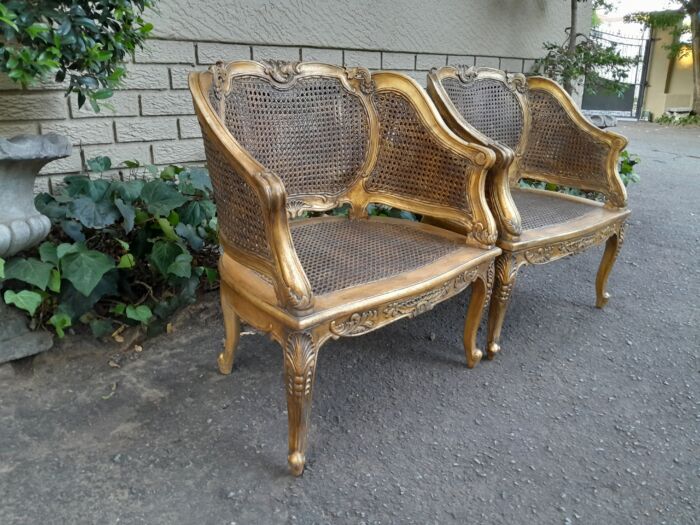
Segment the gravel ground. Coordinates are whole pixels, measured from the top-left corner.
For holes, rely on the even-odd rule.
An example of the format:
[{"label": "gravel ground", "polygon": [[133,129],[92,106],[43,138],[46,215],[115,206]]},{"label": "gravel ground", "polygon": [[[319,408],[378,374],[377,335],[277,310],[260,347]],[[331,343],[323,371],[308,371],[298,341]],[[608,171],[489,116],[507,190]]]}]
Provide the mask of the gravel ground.
[{"label": "gravel ground", "polygon": [[594,279],[602,248],[554,264],[522,270],[504,329],[502,354],[470,371],[465,366],[460,337],[468,296],[464,293],[413,321],[402,321],[363,337],[328,343],[320,353],[307,470],[301,479],[289,477],[286,466],[286,424],[281,352],[276,345],[258,334],[243,337],[233,375],[219,376],[214,361],[224,335],[219,309],[213,297],[191,309],[174,334],[147,341],[142,351],[116,355],[82,338],[21,365],[0,365],[0,522],[4,524],[95,523],[202,524],[293,523],[387,523],[700,524],[699,399],[698,259],[700,204],[700,129],[672,129],[634,122],[617,128],[631,138],[630,149],[642,155],[641,182],[629,189],[632,214],[627,239],[610,279],[611,301],[603,312],[594,308]]}]

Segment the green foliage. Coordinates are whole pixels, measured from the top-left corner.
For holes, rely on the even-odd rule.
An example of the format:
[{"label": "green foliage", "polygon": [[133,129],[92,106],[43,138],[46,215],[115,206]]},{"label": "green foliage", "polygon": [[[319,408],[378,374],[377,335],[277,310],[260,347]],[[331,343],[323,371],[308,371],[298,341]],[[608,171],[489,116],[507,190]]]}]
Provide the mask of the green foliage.
[{"label": "green foliage", "polygon": [[[117,326],[140,324],[155,332],[163,328],[169,317],[179,308],[194,301],[198,289],[216,284],[218,277],[215,267],[218,256],[215,209],[209,177],[205,169],[169,166],[159,173],[151,167],[142,167],[133,162],[128,164],[135,178],[129,181],[92,179],[86,175],[66,177],[60,195],[39,194],[35,200],[37,208],[52,219],[53,228],[47,241],[31,251],[0,262],[0,288],[5,288],[4,300],[34,316],[36,325],[51,326],[61,338],[66,329],[77,324],[87,324],[97,336],[111,333]],[[89,160],[88,165],[99,172],[113,166],[108,158]],[[145,182],[142,176],[155,171],[157,178]]]},{"label": "green foliage", "polygon": [[637,63],[637,57],[630,58],[622,56],[614,43],[604,44],[593,39],[585,38],[576,44],[574,54],[569,54],[568,43],[560,44],[545,41],[543,45],[547,53],[545,57],[536,61],[532,71],[535,74],[540,74],[566,85],[577,82],[580,78],[585,77],[585,91],[592,94],[602,90],[615,93],[620,97],[629,86],[625,81],[628,75],[629,68]]},{"label": "green foliage", "polygon": [[0,48],[0,71],[8,74],[9,78],[24,87],[52,76],[57,83],[68,79],[67,93],[77,92],[79,107],[89,100],[93,108],[98,112],[100,101],[111,97],[113,89],[119,85],[125,73],[123,63],[137,48],[141,47],[153,28],[152,24],[146,22],[142,17],[144,11],[153,6],[153,0],[102,0],[98,2],[83,0],[54,0],[38,2],[34,0],[5,0],[0,6],[0,40],[3,44]]},{"label": "green foliage", "polygon": [[687,13],[681,10],[666,10],[668,11],[645,12],[635,12],[624,17],[625,22],[634,22],[642,24],[653,29],[664,30],[669,30],[672,36],[672,40],[670,44],[665,44],[664,47],[669,51],[668,56],[672,59],[678,58],[692,52],[691,47],[680,40],[685,36],[691,34],[691,29],[690,25],[683,23]]},{"label": "green foliage", "polygon": [[665,114],[660,117],[654,120],[655,123],[666,125],[687,126],[700,126],[700,115],[691,114],[680,116],[676,116]]},{"label": "green foliage", "polygon": [[[531,179],[521,179],[519,183],[520,187],[548,190],[596,200],[603,200],[604,196],[596,192],[591,192],[572,187],[560,186],[556,184],[539,181]],[[622,180],[624,185],[627,186],[631,183],[636,183],[640,181],[639,174],[634,171],[634,166],[642,161],[638,155],[630,153],[626,150],[623,150],[620,155],[618,166],[618,171]]]}]

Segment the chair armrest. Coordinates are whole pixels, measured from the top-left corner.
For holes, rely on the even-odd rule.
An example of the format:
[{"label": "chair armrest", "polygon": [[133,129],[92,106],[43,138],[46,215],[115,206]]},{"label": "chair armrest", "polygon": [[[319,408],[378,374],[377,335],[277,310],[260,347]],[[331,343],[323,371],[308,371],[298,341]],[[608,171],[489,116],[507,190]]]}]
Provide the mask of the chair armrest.
[{"label": "chair armrest", "polygon": [[540,77],[532,77],[528,79],[529,93],[528,98],[531,111],[531,126],[521,166],[521,176],[591,191],[596,191],[605,195],[609,207],[624,208],[627,203],[626,191],[617,169],[620,154],[628,140],[619,134],[599,129],[583,115],[569,95],[554,81]]},{"label": "chair armrest", "polygon": [[211,72],[190,73],[189,82],[195,109],[203,134],[208,168],[211,174],[219,221],[219,233],[226,253],[242,264],[267,275],[273,279],[278,300],[282,306],[295,313],[308,312],[313,306],[313,296],[310,284],[294,249],[289,226],[286,207],[287,195],[282,180],[276,175],[268,171],[249,154],[236,140],[213,109],[206,93],[212,81]]},{"label": "chair armrest", "polygon": [[388,72],[372,73],[375,88],[371,98],[379,120],[377,161],[363,184],[370,200],[383,203],[460,225],[472,244],[482,247],[494,245],[497,237],[496,223],[486,202],[485,183],[486,175],[496,158],[495,154],[487,148],[467,142],[456,135],[445,124],[434,105],[417,82],[404,75]]}]

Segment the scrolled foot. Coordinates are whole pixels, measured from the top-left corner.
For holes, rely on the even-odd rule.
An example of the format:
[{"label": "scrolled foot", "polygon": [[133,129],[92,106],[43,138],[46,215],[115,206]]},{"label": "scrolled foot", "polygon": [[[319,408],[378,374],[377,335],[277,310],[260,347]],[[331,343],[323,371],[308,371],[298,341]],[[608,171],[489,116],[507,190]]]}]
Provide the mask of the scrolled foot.
[{"label": "scrolled foot", "polygon": [[493,360],[495,356],[499,351],[500,353],[501,348],[499,344],[494,342],[490,342],[488,346],[487,353],[487,359],[489,360]]},{"label": "scrolled foot", "polygon": [[467,367],[471,369],[475,367],[481,360],[483,356],[483,352],[478,348],[473,350],[467,354]]},{"label": "scrolled foot", "polygon": [[234,358],[233,352],[224,351],[219,354],[217,361],[219,372],[223,375],[230,375],[232,370]]},{"label": "scrolled foot", "polygon": [[294,452],[288,456],[288,463],[291,474],[297,477],[302,475],[305,467],[305,456],[300,452]]},{"label": "scrolled foot", "polygon": [[596,303],[596,307],[600,309],[607,305],[610,295],[607,291],[602,294],[597,296]]}]

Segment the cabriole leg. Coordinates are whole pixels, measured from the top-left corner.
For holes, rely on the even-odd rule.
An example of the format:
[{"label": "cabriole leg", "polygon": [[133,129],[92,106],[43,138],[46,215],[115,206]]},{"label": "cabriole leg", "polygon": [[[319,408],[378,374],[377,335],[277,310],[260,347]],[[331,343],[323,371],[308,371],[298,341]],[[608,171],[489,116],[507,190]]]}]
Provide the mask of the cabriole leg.
[{"label": "cabriole leg", "polygon": [[231,373],[233,365],[235,353],[240,337],[240,319],[235,311],[233,307],[231,294],[229,288],[222,281],[220,289],[222,310],[224,321],[226,337],[224,347],[224,351],[220,353],[217,360],[220,373],[226,375]]},{"label": "cabriole leg", "polygon": [[317,345],[312,335],[307,332],[292,332],[288,337],[284,351],[285,377],[288,414],[288,437],[289,441],[288,460],[290,470],[293,475],[300,476],[303,472],[305,464],[305,456],[314,381],[318,350]]},{"label": "cabriole leg", "polygon": [[478,277],[472,284],[472,293],[465,322],[463,339],[468,368],[472,368],[479,363],[483,355],[482,351],[478,349],[476,344],[477,334],[483,312],[485,299],[487,294],[487,284],[482,277]]},{"label": "cabriole leg", "polygon": [[624,225],[620,227],[617,233],[608,238],[605,249],[598,271],[596,279],[596,308],[603,308],[607,303],[610,296],[607,290],[607,282],[613,266],[616,260],[622,245],[624,237]]},{"label": "cabriole leg", "polygon": [[507,309],[512,293],[515,282],[518,269],[516,258],[513,254],[505,253],[496,258],[495,269],[495,281],[489,309],[488,328],[488,339],[487,358],[492,359],[500,350],[499,344],[501,331]]}]

